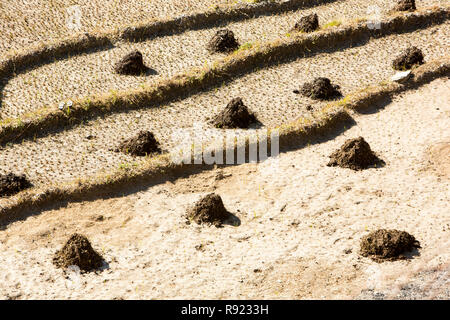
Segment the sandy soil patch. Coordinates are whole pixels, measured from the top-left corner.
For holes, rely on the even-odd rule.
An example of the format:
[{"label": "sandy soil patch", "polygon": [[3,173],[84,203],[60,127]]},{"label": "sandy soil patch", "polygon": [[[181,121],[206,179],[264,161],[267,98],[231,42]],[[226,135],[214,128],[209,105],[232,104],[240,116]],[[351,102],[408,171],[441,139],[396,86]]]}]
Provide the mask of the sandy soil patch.
[{"label": "sandy soil patch", "polygon": [[[12,224],[0,233],[0,297],[5,298],[96,298],[119,299],[146,298],[221,298],[277,298],[423,298],[450,299],[449,271],[450,253],[449,182],[430,169],[429,148],[449,138],[449,79],[439,79],[425,86],[397,97],[383,109],[355,116],[356,124],[340,135],[320,144],[312,144],[302,149],[281,154],[278,160],[219,169],[155,186],[127,196],[78,204],[46,212]],[[358,256],[359,240],[370,231],[381,228],[405,230],[420,241],[422,248],[408,260],[380,263]],[[84,233],[108,263],[108,268],[102,272],[80,275],[55,268],[52,263],[53,255],[74,231]],[[359,171],[327,166],[328,156],[349,137],[363,136],[386,162],[386,166]],[[240,219],[240,226],[209,227],[185,224],[185,210],[210,191],[220,194],[227,209]]]}]

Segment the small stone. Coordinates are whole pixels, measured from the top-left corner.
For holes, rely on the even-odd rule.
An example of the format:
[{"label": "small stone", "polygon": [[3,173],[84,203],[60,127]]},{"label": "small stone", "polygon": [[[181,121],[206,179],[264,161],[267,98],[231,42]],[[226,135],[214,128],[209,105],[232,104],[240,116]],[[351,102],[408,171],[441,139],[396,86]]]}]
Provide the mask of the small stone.
[{"label": "small stone", "polygon": [[205,251],[205,247],[204,244],[198,244],[200,245],[196,245],[195,248],[196,250],[201,251]]},{"label": "small stone", "polygon": [[232,176],[232,174],[225,174],[221,171],[219,171],[215,176],[215,180],[217,181],[225,179]]},{"label": "small stone", "polygon": [[408,71],[399,72],[394,75],[391,77],[391,81],[400,83],[404,82],[410,78],[412,74],[411,75],[411,70],[406,70]]}]

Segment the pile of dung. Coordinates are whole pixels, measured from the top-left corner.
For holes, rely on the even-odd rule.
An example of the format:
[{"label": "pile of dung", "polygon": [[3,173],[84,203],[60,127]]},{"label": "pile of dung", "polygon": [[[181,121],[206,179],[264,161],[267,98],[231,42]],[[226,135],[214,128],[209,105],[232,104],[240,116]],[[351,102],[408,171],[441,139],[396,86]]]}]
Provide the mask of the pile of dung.
[{"label": "pile of dung", "polygon": [[32,185],[25,175],[16,175],[12,173],[7,173],[9,174],[4,174],[0,175],[0,197],[5,196],[10,196],[15,194],[19,192],[32,186]]},{"label": "pile of dung", "polygon": [[411,69],[414,66],[424,64],[424,57],[422,51],[416,47],[413,46],[408,48],[403,52],[396,58],[393,60],[392,65],[393,69],[402,71]]},{"label": "pile of dung", "polygon": [[239,48],[239,44],[235,37],[234,33],[230,30],[224,29],[217,31],[217,32],[208,43],[207,48],[210,52],[214,53],[218,52],[219,53],[227,53],[235,50]]},{"label": "pile of dung", "polygon": [[119,146],[115,151],[117,152],[121,152],[135,156],[145,156],[154,153],[161,153],[161,150],[159,146],[159,142],[155,138],[153,133],[149,131],[140,131],[137,136],[133,137],[122,142]]},{"label": "pile of dung", "polygon": [[223,111],[216,115],[212,121],[213,125],[217,128],[225,128],[229,129],[234,128],[241,128],[245,129],[249,127],[253,123],[257,121],[256,117],[253,113],[249,112],[248,108],[244,104],[241,98],[237,97],[230,101]]},{"label": "pile of dung", "polygon": [[397,11],[415,11],[416,9],[415,0],[398,0],[396,5],[395,5],[393,9]]},{"label": "pile of dung", "polygon": [[309,15],[301,17],[299,21],[294,25],[293,31],[304,32],[312,32],[318,29],[319,27],[319,23],[317,14],[314,13]]},{"label": "pile of dung", "polygon": [[53,259],[53,263],[59,268],[66,268],[73,265],[79,266],[80,270],[88,272],[100,268],[103,264],[104,260],[101,255],[96,252],[92,247],[89,241],[85,236],[78,234],[73,234],[61,250],[57,251]]},{"label": "pile of dung", "polygon": [[224,205],[220,196],[214,193],[211,193],[202,198],[196,203],[192,209],[188,210],[187,214],[187,218],[192,220],[199,224],[205,224],[214,225],[219,228],[223,223],[223,222],[229,218],[231,214],[227,211]]},{"label": "pile of dung", "polygon": [[347,140],[340,148],[330,155],[330,160],[327,166],[339,166],[345,168],[349,168],[355,170],[359,170],[366,169],[377,164],[383,162],[375,154],[371,149],[368,143],[364,139],[365,138],[361,137],[356,138]]},{"label": "pile of dung", "polygon": [[149,68],[144,65],[143,58],[142,54],[138,50],[133,51],[125,56],[118,62],[116,64],[114,68],[115,72],[120,74],[129,75],[140,75],[147,72]]},{"label": "pile of dung", "polygon": [[393,230],[379,229],[363,237],[360,243],[360,253],[362,256],[369,257],[378,262],[385,261],[391,261],[404,258],[401,254],[412,251],[415,248],[420,248],[420,243],[410,234],[404,231]]},{"label": "pile of dung", "polygon": [[318,77],[312,81],[304,84],[300,91],[294,91],[294,93],[300,93],[305,96],[313,99],[322,100],[331,100],[342,96],[339,90],[340,87],[331,83],[330,79],[322,77]]}]

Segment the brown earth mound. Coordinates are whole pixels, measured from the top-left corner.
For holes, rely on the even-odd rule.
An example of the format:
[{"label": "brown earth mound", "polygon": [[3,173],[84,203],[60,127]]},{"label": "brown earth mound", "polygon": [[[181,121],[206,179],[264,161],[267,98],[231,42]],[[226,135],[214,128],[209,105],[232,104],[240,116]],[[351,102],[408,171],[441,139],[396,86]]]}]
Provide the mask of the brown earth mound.
[{"label": "brown earth mound", "polygon": [[192,209],[188,210],[187,215],[188,219],[192,219],[198,224],[211,224],[217,227],[221,226],[225,220],[227,220],[231,215],[225,208],[221,198],[219,195],[212,193],[207,195],[198,201]]},{"label": "brown earth mound", "polygon": [[66,268],[72,265],[76,265],[83,271],[89,271],[94,270],[100,268],[103,264],[104,259],[93,249],[89,241],[85,236],[78,234],[73,234],[61,250],[57,251],[53,259],[53,263],[60,268]]},{"label": "brown earth mound", "polygon": [[161,151],[159,144],[155,137],[153,133],[148,131],[140,131],[137,136],[123,141],[115,151],[117,152],[121,152],[135,156],[145,156],[154,153],[160,153]]},{"label": "brown earth mound", "polygon": [[131,75],[140,75],[146,73],[149,68],[145,66],[143,62],[143,58],[142,54],[138,51],[133,51],[125,56],[118,62],[116,64],[114,68],[115,72],[120,74]]},{"label": "brown earth mound", "polygon": [[227,53],[238,49],[239,44],[235,37],[234,33],[231,30],[225,29],[217,31],[217,32],[208,43],[207,48],[210,52],[214,53],[216,52],[223,53]]},{"label": "brown earth mound", "polygon": [[424,57],[422,51],[416,47],[409,47],[400,55],[396,58],[393,61],[392,65],[393,69],[402,71],[411,69],[414,66],[424,64]]},{"label": "brown earth mound", "polygon": [[400,11],[415,11],[416,9],[415,0],[398,0],[396,5],[394,6],[393,10]]},{"label": "brown earth mound", "polygon": [[403,231],[393,230],[379,229],[363,237],[360,244],[360,254],[366,257],[369,257],[378,262],[389,260],[396,260],[404,258],[403,253],[409,252],[416,248],[420,248],[420,243],[411,235]]},{"label": "brown earth mound", "polygon": [[245,106],[241,98],[237,97],[230,101],[223,111],[216,115],[212,122],[216,128],[247,128],[253,123],[257,121],[256,117],[253,113],[249,112],[248,108]]},{"label": "brown earth mound", "polygon": [[339,166],[345,168],[349,168],[355,170],[359,170],[366,169],[371,166],[375,165],[382,162],[373,152],[368,144],[362,136],[357,138],[348,140],[343,144],[341,148],[330,155],[330,160],[327,166]]},{"label": "brown earth mound", "polygon": [[319,27],[319,23],[317,14],[314,13],[307,16],[301,17],[299,21],[294,25],[293,31],[304,32],[312,32],[318,29]]},{"label": "brown earth mound", "polygon": [[25,175],[16,175],[12,173],[7,173],[9,174],[0,175],[0,197],[5,196],[10,196],[15,194],[19,192],[32,186],[32,185],[26,177]]},{"label": "brown earth mound", "polygon": [[300,93],[305,96],[309,97],[313,99],[324,100],[330,100],[343,96],[339,91],[339,86],[331,84],[330,79],[321,77],[319,77],[310,82],[304,84],[300,91],[296,90],[295,89],[294,93]]}]

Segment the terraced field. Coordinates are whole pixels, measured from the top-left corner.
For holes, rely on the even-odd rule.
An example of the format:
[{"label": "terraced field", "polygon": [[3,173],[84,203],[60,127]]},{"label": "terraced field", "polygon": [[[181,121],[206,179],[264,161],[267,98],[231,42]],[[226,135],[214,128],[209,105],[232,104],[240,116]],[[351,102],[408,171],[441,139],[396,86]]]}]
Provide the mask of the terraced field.
[{"label": "terraced field", "polygon": [[[90,121],[73,129],[64,131],[33,141],[26,141],[20,144],[14,144],[2,150],[1,159],[3,173],[15,170],[27,173],[36,184],[69,179],[94,174],[100,168],[111,171],[126,163],[132,163],[139,161],[130,156],[109,151],[116,147],[119,142],[143,128],[151,129],[166,150],[170,152],[177,143],[172,134],[175,128],[191,128],[197,123],[207,126],[207,119],[222,110],[232,97],[243,97],[247,106],[257,113],[259,119],[263,124],[263,129],[291,122],[300,117],[311,117],[311,112],[306,109],[309,104],[318,111],[327,104],[299,96],[291,92],[305,82],[311,80],[318,75],[328,77],[341,86],[344,95],[389,78],[393,73],[390,67],[390,59],[398,50],[413,44],[421,48],[428,60],[434,60],[445,55],[449,45],[447,35],[450,31],[450,23],[441,25],[409,34],[395,35],[378,39],[340,51],[325,53],[278,66],[260,70],[231,82],[210,92],[199,94],[166,106],[116,114]],[[93,135],[95,139],[86,139]]]},{"label": "terraced field", "polygon": [[[179,128],[191,132],[201,126],[205,132],[204,145],[212,143],[225,130],[213,128],[209,121],[224,108],[232,98],[241,97],[248,108],[256,114],[259,124],[236,132],[248,137],[274,129],[280,130],[281,151],[311,149],[310,142],[315,140],[320,150],[323,141],[341,140],[349,127],[368,126],[374,121],[382,126],[376,115],[380,104],[391,110],[390,100],[401,93],[415,92],[435,79],[425,97],[431,97],[430,92],[439,92],[444,98],[429,104],[448,118],[448,97],[444,94],[450,72],[450,38],[449,7],[447,1],[433,0],[416,1],[417,10],[410,12],[392,11],[392,0],[300,1],[134,1],[128,6],[115,1],[77,3],[82,9],[81,29],[74,32],[64,28],[66,9],[70,4],[63,1],[35,1],[35,11],[16,10],[23,5],[20,1],[8,0],[0,5],[0,27],[7,31],[0,35],[0,91],[0,174],[24,173],[34,187],[0,199],[0,221],[5,228],[0,240],[7,244],[11,226],[29,222],[14,222],[32,215],[48,217],[48,206],[59,208],[61,204],[129,194],[133,203],[136,192],[190,174],[213,169],[208,165],[186,166],[172,163],[170,154],[178,150],[179,142],[174,134]],[[123,140],[133,136],[141,130],[151,130],[159,142],[164,154],[138,157],[114,151]],[[395,82],[390,79],[397,71],[392,69],[392,60],[411,45],[421,49],[426,64],[414,68],[407,82]],[[339,86],[342,97],[333,101],[315,100],[293,92],[318,77],[326,77]],[[114,64],[132,50],[140,50],[150,71],[139,76],[119,75],[113,71]],[[211,54],[206,48],[207,42],[219,29],[231,29],[240,43],[240,48],[228,54]],[[299,18],[314,13],[318,13],[320,29],[311,33],[295,32],[291,30]],[[426,118],[429,124],[434,120],[441,133],[433,135],[421,126],[421,132],[431,135],[422,146],[450,138],[446,125],[437,118]],[[448,182],[444,174],[443,180],[433,181],[427,193],[440,192],[441,197],[448,197]],[[181,180],[175,183],[174,197],[180,202],[193,199],[184,196],[186,183]],[[243,297],[275,297],[265,291],[274,289],[257,286],[255,293],[248,293]],[[213,298],[241,297],[236,291],[209,292]],[[309,296],[284,289],[279,289],[288,298]],[[174,291],[154,293],[158,298],[177,297]],[[211,191],[211,184],[195,188],[194,192]],[[400,128],[392,129],[392,135],[408,127],[404,122]],[[181,297],[199,296],[195,289]],[[133,205],[121,204],[128,215]],[[351,298],[363,295],[352,288]],[[57,289],[58,297],[68,297],[67,293]],[[6,298],[11,287],[8,283],[3,293]],[[363,127],[353,130],[370,135]],[[278,255],[268,255],[269,265]],[[274,275],[268,270],[263,275],[269,279]],[[406,149],[411,150],[406,141],[399,139]],[[230,169],[233,175],[239,175],[239,169]],[[400,103],[401,112],[407,113],[404,104]],[[445,214],[445,204],[437,208]],[[219,21],[213,20],[214,15],[224,18]],[[378,22],[380,27],[372,28],[372,24]],[[295,158],[306,159],[304,153]],[[80,224],[75,230],[84,232]],[[441,219],[448,222],[448,213]],[[242,222],[251,223],[246,217]]]},{"label": "terraced field", "polygon": [[[282,2],[292,3],[293,8],[298,3],[307,1],[290,0],[286,1],[224,0],[203,1],[199,0],[187,0],[183,1],[171,0],[139,0],[128,2],[112,0],[98,1],[90,1],[84,0],[75,2],[66,0],[4,0],[0,5],[0,27],[3,31],[0,37],[0,54],[22,50],[29,46],[35,46],[41,43],[47,43],[78,35],[87,32],[102,32],[115,30],[132,25],[138,25],[155,21],[168,20],[178,17],[188,16],[198,13],[235,9],[243,5],[251,6],[259,3]],[[360,2],[356,6],[352,3],[348,6],[347,1],[336,1],[341,4],[336,8],[340,10],[334,15],[339,17],[338,12],[352,7],[355,14],[366,14],[367,4]],[[80,14],[80,27],[72,29],[67,27],[68,22],[76,22],[71,16],[71,8],[78,7]],[[419,3],[424,6],[432,4],[445,4],[445,0],[424,0]],[[383,11],[388,8],[384,4],[389,2],[375,1],[371,5],[379,5]],[[329,16],[329,13],[323,13],[322,17]]]},{"label": "terraced field", "polygon": [[[226,27],[234,31],[241,44],[246,48],[289,36],[292,28],[299,17],[316,12],[318,13],[322,27],[327,28],[351,22],[358,18],[368,17],[369,6],[377,6],[380,10],[380,18],[393,6],[387,0],[377,0],[368,5],[366,1],[358,0],[349,1],[331,1],[327,4],[318,5],[308,9],[289,12],[279,15],[264,16],[237,22],[224,23],[220,25],[198,30],[188,31],[179,34],[163,36],[137,43],[121,42],[98,48],[100,52],[88,53],[71,57],[51,63],[20,73],[9,80],[3,89],[0,113],[0,118],[7,118],[16,117],[44,106],[55,105],[65,100],[113,91],[130,89],[152,84],[162,79],[166,79],[193,68],[211,65],[215,60],[220,59],[220,55],[211,55],[205,48],[207,40],[219,29]],[[112,66],[125,54],[134,49],[139,49],[143,54],[147,65],[153,69],[147,76],[133,77],[116,75],[112,71]],[[439,1],[425,1],[424,5],[437,5]]]}]

